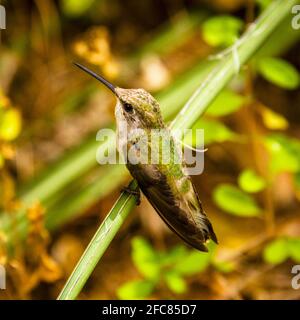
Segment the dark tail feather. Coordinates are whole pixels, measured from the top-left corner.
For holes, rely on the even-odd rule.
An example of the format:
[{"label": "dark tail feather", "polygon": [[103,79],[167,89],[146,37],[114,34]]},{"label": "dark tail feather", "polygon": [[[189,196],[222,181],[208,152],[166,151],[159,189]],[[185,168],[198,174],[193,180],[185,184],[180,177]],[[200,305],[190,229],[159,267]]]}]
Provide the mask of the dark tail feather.
[{"label": "dark tail feather", "polygon": [[207,217],[205,220],[205,222],[208,230],[207,239],[211,238],[209,239],[212,239],[217,245],[218,243],[218,241],[216,235],[214,231],[211,223],[208,219]]},{"label": "dark tail feather", "polygon": [[208,250],[204,243],[200,242],[195,243],[195,241],[193,244],[189,243],[189,244],[196,249],[198,249],[200,251],[204,252],[208,252]]}]

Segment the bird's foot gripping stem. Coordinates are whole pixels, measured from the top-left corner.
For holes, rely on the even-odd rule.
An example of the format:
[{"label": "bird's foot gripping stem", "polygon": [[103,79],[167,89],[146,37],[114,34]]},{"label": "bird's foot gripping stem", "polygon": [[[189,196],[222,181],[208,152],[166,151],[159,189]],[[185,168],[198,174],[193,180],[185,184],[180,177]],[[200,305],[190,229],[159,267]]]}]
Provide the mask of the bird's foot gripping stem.
[{"label": "bird's foot gripping stem", "polygon": [[137,197],[136,202],[137,207],[139,205],[140,205],[141,200],[141,196],[140,189],[134,190],[130,189],[130,187],[123,187],[121,190],[121,192],[125,192],[129,194],[133,195]]}]

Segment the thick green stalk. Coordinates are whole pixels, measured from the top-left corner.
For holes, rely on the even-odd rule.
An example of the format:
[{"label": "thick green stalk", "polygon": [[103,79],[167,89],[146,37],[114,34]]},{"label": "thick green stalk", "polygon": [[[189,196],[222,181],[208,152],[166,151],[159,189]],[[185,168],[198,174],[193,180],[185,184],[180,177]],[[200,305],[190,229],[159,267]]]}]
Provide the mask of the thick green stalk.
[{"label": "thick green stalk", "polygon": [[[279,0],[272,3],[256,22],[247,30],[243,36],[234,47],[216,66],[185,106],[172,124],[172,129],[177,130],[191,127],[200,115],[202,115],[209,105],[239,69],[253,55],[285,17],[289,14],[292,5],[296,4],[297,0],[289,0],[285,1]],[[131,194],[123,193],[97,231],[74,270],[58,298],[59,300],[75,299],[79,293],[118,230],[134,205],[134,200]],[[131,189],[136,191],[137,185],[134,180],[131,184]]]},{"label": "thick green stalk", "polygon": [[[123,192],[114,206],[104,220],[92,239],[78,263],[64,290],[60,294],[58,298],[59,300],[74,299],[78,294],[86,282],[98,262],[98,257],[102,255],[105,251],[128,215],[134,207],[136,202],[135,196]],[[137,185],[136,181],[132,181],[129,187],[133,189],[137,189]]]}]

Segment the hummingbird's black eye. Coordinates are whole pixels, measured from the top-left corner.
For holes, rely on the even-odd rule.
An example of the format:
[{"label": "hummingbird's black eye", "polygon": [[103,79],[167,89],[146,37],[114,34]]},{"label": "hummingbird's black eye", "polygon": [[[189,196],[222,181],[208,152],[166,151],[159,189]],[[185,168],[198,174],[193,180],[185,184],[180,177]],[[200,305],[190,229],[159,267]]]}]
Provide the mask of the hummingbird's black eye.
[{"label": "hummingbird's black eye", "polygon": [[123,103],[124,110],[129,113],[133,112],[133,108],[131,104],[127,103]]}]

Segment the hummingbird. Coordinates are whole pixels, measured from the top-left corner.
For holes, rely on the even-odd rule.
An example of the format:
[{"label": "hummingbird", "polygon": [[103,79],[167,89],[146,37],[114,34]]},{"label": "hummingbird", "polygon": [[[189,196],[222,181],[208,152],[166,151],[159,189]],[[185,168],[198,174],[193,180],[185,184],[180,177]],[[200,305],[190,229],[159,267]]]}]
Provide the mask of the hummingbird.
[{"label": "hummingbird", "polygon": [[[179,162],[175,161],[178,151],[175,140],[162,118],[159,104],[152,95],[143,89],[125,89],[117,87],[99,75],[79,63],[73,63],[79,68],[98,80],[110,90],[118,100],[115,109],[118,145],[119,152],[125,152],[123,148],[133,150],[133,153],[140,154],[145,149],[138,146],[137,141],[145,136],[150,138],[151,130],[164,130],[170,141],[170,149],[173,154],[170,158],[170,162],[166,163],[159,161],[156,163],[134,163],[127,161],[126,166],[132,176],[138,183],[139,188],[166,224],[167,226],[189,245],[201,251],[207,252],[208,250],[205,244],[211,238],[216,244],[218,242],[212,226],[204,211],[197,192],[192,182],[191,178],[187,173],[185,161]],[[146,141],[146,149],[150,148],[151,144]],[[127,131],[127,136],[125,136],[124,124],[126,125]],[[162,149],[157,148],[157,152]]]}]

